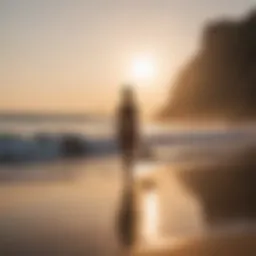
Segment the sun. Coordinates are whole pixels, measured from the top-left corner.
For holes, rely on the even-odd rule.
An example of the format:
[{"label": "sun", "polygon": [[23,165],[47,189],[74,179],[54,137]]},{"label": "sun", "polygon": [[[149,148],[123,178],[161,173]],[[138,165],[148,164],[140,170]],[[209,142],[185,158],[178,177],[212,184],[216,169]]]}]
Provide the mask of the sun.
[{"label": "sun", "polygon": [[136,82],[141,82],[152,81],[156,74],[156,67],[154,59],[150,56],[144,55],[146,56],[137,56],[137,57],[133,59],[131,67],[131,79],[135,81]]}]

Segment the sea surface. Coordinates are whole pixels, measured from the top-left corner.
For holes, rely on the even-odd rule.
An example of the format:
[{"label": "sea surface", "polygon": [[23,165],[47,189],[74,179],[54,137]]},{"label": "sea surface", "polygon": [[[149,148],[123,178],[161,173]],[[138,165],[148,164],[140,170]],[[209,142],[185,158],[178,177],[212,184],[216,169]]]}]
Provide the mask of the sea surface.
[{"label": "sea surface", "polygon": [[[87,153],[87,157],[99,156],[107,156],[117,154],[118,150],[116,138],[115,123],[113,119],[108,118],[76,116],[54,115],[0,115],[0,159],[8,158],[19,161],[45,161],[49,160],[60,159],[61,155],[61,139],[70,136],[74,137],[81,141],[85,145]],[[187,151],[192,148],[194,153],[203,149],[214,149],[217,154],[216,148],[223,150],[228,147],[228,150],[244,147],[255,143],[256,137],[256,124],[234,126],[214,125],[205,126],[173,125],[164,125],[152,123],[143,123],[141,126],[141,147],[151,152],[161,160],[179,160],[181,150],[185,155]]]}]

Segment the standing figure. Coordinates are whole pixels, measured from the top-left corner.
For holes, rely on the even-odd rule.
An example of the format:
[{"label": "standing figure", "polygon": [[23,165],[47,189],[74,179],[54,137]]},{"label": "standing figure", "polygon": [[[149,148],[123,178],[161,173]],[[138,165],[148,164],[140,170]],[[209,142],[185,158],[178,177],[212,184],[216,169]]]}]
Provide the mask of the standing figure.
[{"label": "standing figure", "polygon": [[132,168],[135,160],[135,156],[136,150],[138,143],[138,127],[137,110],[132,89],[130,87],[126,87],[122,90],[121,101],[117,115],[117,132],[119,145],[121,152],[123,164],[124,174],[124,189],[121,202],[118,219],[118,226],[120,239],[122,244],[128,248],[133,245],[136,235],[136,217],[135,208],[136,210],[135,198],[133,189]]},{"label": "standing figure", "polygon": [[132,89],[129,87],[125,87],[122,91],[121,100],[120,107],[119,105],[117,116],[117,129],[119,146],[122,154],[123,166],[125,173],[126,183],[130,180],[132,175],[131,171],[135,158],[136,149],[138,144],[138,124],[137,109]]}]

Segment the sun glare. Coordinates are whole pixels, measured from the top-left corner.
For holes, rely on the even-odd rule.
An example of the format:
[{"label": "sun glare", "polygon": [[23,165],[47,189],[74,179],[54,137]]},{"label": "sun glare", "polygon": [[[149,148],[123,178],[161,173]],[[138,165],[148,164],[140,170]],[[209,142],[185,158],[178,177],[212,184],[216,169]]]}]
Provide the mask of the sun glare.
[{"label": "sun glare", "polygon": [[144,239],[149,240],[153,240],[157,238],[158,234],[158,227],[159,215],[158,196],[156,191],[148,191],[144,198],[144,210],[143,225],[142,230]]},{"label": "sun glare", "polygon": [[131,77],[135,82],[139,82],[152,81],[156,74],[156,68],[154,60],[149,56],[139,56],[133,60],[131,68]]}]

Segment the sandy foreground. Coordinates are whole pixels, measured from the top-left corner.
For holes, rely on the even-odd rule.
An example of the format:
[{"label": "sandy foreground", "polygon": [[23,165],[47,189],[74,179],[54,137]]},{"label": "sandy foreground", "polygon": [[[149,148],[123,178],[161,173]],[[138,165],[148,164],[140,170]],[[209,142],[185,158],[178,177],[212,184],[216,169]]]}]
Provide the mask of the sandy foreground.
[{"label": "sandy foreground", "polygon": [[[95,159],[90,161],[58,163],[50,165],[32,165],[28,167],[18,166],[13,169],[0,169],[1,180],[0,187],[0,255],[120,255],[127,255],[127,252],[120,243],[120,229],[118,225],[118,218],[123,192],[122,176],[120,164],[116,159]],[[203,209],[193,194],[182,185],[174,173],[178,170],[176,166],[163,166],[153,162],[149,163],[141,163],[136,166],[134,174],[135,216],[136,223],[135,234],[135,242],[130,254],[138,256],[169,255],[171,250],[174,255],[202,255],[206,251],[215,248],[221,248],[220,242],[231,233],[233,238],[224,244],[237,245],[231,254],[215,254],[218,255],[236,255],[235,252],[243,251],[245,255],[255,255],[250,253],[253,249],[256,253],[255,226],[250,223],[239,225],[227,224],[223,233],[220,227],[209,227],[205,222]],[[209,232],[213,234],[213,238],[209,243],[206,236]],[[199,239],[195,237],[204,237],[204,246],[200,246]]]},{"label": "sandy foreground", "polygon": [[[252,203],[248,197],[252,193],[251,186],[255,187],[255,171],[252,175],[248,172],[245,184],[240,172],[247,171],[236,167],[230,169],[225,166],[220,167],[216,170],[215,166],[211,169],[212,165],[207,164],[197,165],[193,166],[179,165],[151,167],[141,168],[137,174],[137,182],[135,183],[136,205],[139,220],[137,223],[137,244],[133,247],[132,256],[165,256],[169,255],[178,256],[207,256],[211,255],[226,256],[250,256],[256,254],[256,230],[254,208],[246,205]],[[208,187],[204,192],[208,193],[206,202],[211,201],[209,195],[213,192],[217,194],[221,193],[220,201],[212,201],[216,204],[211,209],[215,214],[205,211],[205,204],[196,195],[196,189],[193,193],[191,189],[199,177],[200,187]],[[235,214],[230,216],[230,211],[223,207],[219,208],[219,203],[224,201],[230,207],[234,207]],[[216,186],[205,183],[207,182],[221,184],[220,180],[224,180],[220,186],[223,190],[218,192],[212,189]],[[227,212],[230,219],[223,221],[215,216],[226,216]],[[207,174],[197,176],[193,171],[195,166],[196,172],[210,172]],[[227,200],[235,200],[237,205],[228,204]],[[247,192],[243,192],[245,186],[250,187]],[[188,183],[185,185],[183,179],[187,179]],[[239,190],[236,190],[237,183]],[[143,168],[148,171],[143,172]],[[238,218],[236,214],[241,214]],[[211,174],[212,171],[217,172]]]},{"label": "sandy foreground", "polygon": [[99,161],[95,160],[90,162],[66,163],[55,164],[46,170],[46,166],[32,166],[23,170],[22,167],[15,170],[10,170],[12,177],[7,177],[5,170],[0,171],[5,178],[5,182],[1,182],[0,187],[0,255],[114,255],[119,255],[122,251],[118,242],[115,226],[116,213],[119,200],[121,187],[119,167],[117,161]]}]

